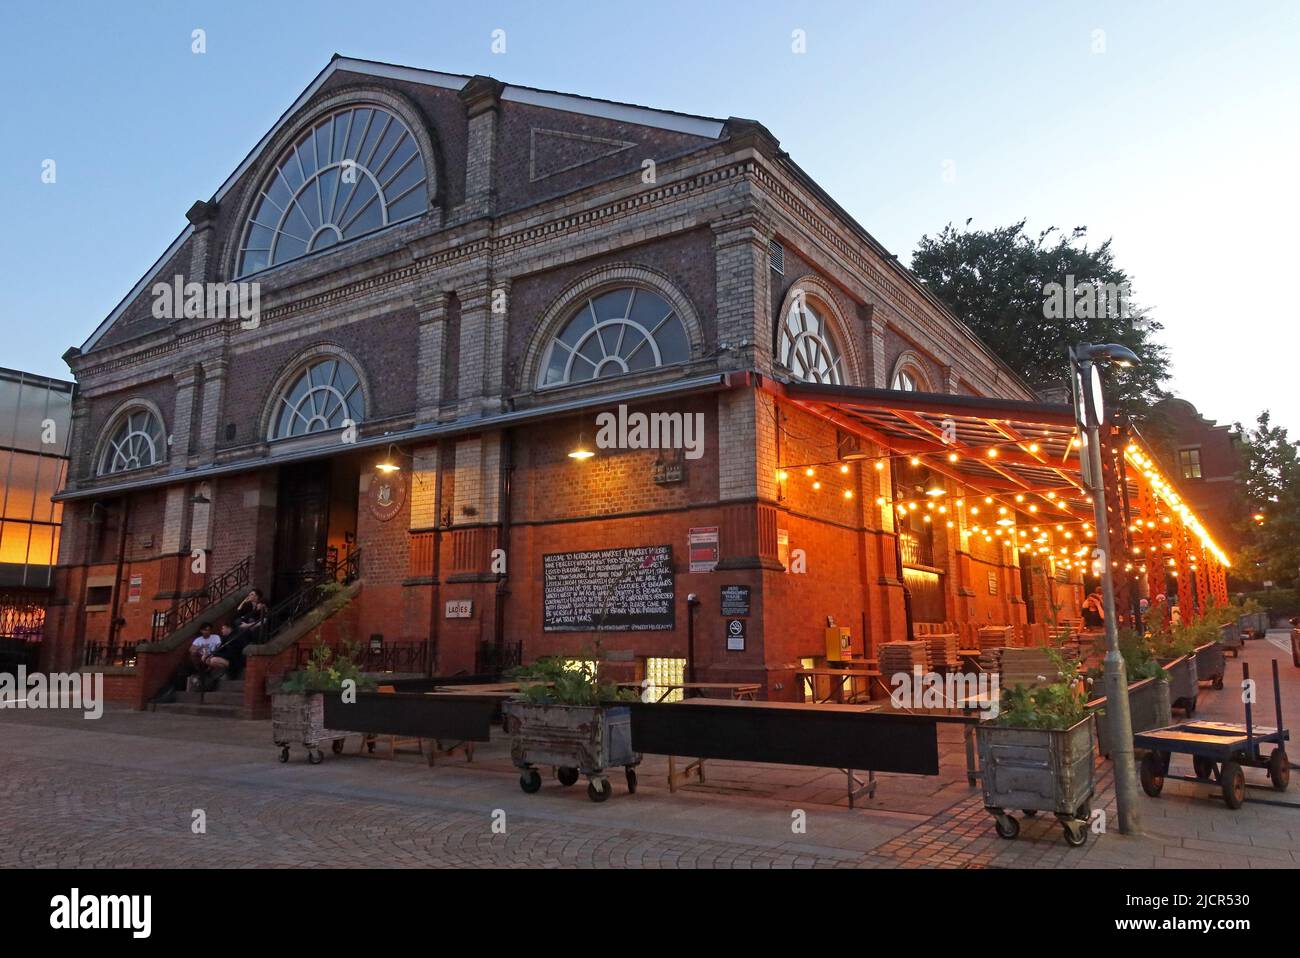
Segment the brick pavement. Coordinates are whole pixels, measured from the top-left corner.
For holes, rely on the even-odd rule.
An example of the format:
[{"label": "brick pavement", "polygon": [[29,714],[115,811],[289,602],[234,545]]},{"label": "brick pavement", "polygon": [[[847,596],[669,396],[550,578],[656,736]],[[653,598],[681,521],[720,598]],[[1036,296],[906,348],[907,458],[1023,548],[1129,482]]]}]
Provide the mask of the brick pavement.
[{"label": "brick pavement", "polygon": [[[348,754],[311,767],[298,752],[288,765],[276,761],[267,723],[110,710],[98,723],[66,713],[0,712],[0,809],[0,867],[147,867],[151,866],[270,867],[643,867],[647,868],[894,867],[984,868],[991,867],[1296,867],[1300,853],[1300,810],[1262,804],[1275,793],[1253,791],[1244,809],[1231,813],[1201,785],[1169,783],[1161,800],[1142,798],[1145,836],[1093,835],[1084,849],[1069,849],[1050,815],[1024,821],[1017,841],[999,840],[977,790],[966,787],[955,728],[945,735],[941,773],[938,777],[882,776],[878,796],[852,811],[846,807],[842,772],[710,762],[708,784],[670,794],[663,783],[664,759],[648,756],[637,796],[628,797],[618,776],[614,798],[600,806],[589,802],[582,788],[563,789],[551,780],[536,796],[521,794],[502,739],[480,750],[473,765],[446,759],[430,770],[417,755],[391,761]],[[1237,719],[1232,681],[1241,675],[1239,663],[1230,660],[1228,690],[1201,695],[1201,715]],[[1094,804],[1115,821],[1111,767],[1103,762]],[[1258,676],[1279,648],[1257,641],[1245,655]],[[1300,702],[1300,673],[1284,659],[1285,701]],[[807,831],[798,834],[790,827],[795,808],[807,813]],[[195,808],[206,814],[206,833],[190,830]],[[504,835],[492,827],[504,817]]]}]

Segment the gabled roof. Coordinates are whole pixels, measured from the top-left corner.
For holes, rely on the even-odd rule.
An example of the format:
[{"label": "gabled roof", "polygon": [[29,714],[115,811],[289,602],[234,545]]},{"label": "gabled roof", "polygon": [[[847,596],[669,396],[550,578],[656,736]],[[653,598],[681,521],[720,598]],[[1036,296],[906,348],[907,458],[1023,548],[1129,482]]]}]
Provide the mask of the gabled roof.
[{"label": "gabled roof", "polygon": [[[501,93],[501,100],[651,127],[713,139],[720,138],[725,120],[524,86],[506,84]],[[463,89],[472,77],[336,55],[284,112],[213,195],[211,202],[219,203],[256,161],[266,147],[333,75],[340,71],[409,82],[456,91]],[[177,253],[194,230],[188,224],[139,281],[100,324],[80,348],[83,353],[92,350],[106,332],[154,279],[166,263]]]}]

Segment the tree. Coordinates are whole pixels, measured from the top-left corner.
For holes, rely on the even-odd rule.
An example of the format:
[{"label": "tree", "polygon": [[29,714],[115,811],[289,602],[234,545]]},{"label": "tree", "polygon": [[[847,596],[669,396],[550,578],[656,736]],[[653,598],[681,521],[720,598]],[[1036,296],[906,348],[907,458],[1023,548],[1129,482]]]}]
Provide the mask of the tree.
[{"label": "tree", "polygon": [[969,221],[961,231],[948,224],[936,237],[923,236],[914,255],[911,268],[948,307],[1035,389],[1069,386],[1067,347],[1079,342],[1117,342],[1129,347],[1141,359],[1138,365],[1115,376],[1112,385],[1119,409],[1139,421],[1150,424],[1150,407],[1168,395],[1161,387],[1169,376],[1167,352],[1152,336],[1162,327],[1132,301],[1128,274],[1115,265],[1109,239],[1093,250],[1086,243],[1086,227],[1076,227],[1066,236],[1052,226],[1033,239],[1024,232],[1025,220],[993,230],[970,230]]},{"label": "tree", "polygon": [[1259,414],[1254,429],[1246,430],[1235,424],[1243,439],[1243,462],[1241,476],[1250,514],[1241,524],[1244,544],[1240,558],[1243,569],[1254,569],[1261,580],[1271,580],[1281,588],[1294,584],[1300,572],[1300,456],[1297,451],[1300,444],[1289,439],[1286,428],[1272,425],[1270,413],[1266,411]]}]

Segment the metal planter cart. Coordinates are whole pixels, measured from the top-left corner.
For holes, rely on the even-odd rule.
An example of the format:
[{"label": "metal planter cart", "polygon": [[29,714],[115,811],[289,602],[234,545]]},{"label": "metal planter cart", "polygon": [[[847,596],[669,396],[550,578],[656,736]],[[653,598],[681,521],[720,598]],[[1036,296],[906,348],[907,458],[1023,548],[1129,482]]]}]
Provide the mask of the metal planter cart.
[{"label": "metal planter cart", "polygon": [[[1143,789],[1152,797],[1159,797],[1166,778],[1203,783],[1217,783],[1228,809],[1238,809],[1244,804],[1247,785],[1243,769],[1249,767],[1267,769],[1272,788],[1282,792],[1289,786],[1290,768],[1284,745],[1290,734],[1283,726],[1277,659],[1272,664],[1274,694],[1277,724],[1275,728],[1254,726],[1252,704],[1248,699],[1245,704],[1245,724],[1214,722],[1187,722],[1135,735],[1135,747],[1148,750],[1139,768]],[[1192,755],[1194,776],[1169,775],[1171,756],[1176,753]],[[1261,753],[1261,745],[1273,745],[1267,758]],[[1243,662],[1243,678],[1249,680],[1249,664]]]},{"label": "metal planter cart", "polygon": [[1238,621],[1234,621],[1220,627],[1220,637],[1218,643],[1223,650],[1225,654],[1231,654],[1234,658],[1239,657],[1240,651],[1243,646],[1243,633]]},{"label": "metal planter cart", "polygon": [[1054,813],[1062,825],[1065,839],[1072,848],[1086,844],[1090,812],[1090,800],[1094,791],[1094,746],[1093,715],[1070,728],[1062,730],[1009,728],[985,723],[977,726],[984,804],[994,817],[998,834],[1005,839],[1014,839],[1019,833],[1019,822],[1008,813],[1007,809],[1021,809],[1028,818],[1040,811]]},{"label": "metal planter cart", "polygon": [[[1160,687],[1166,680],[1158,678],[1150,678],[1131,683],[1128,687],[1131,725],[1135,731],[1142,731],[1167,725],[1173,720],[1168,709],[1169,695]],[[1110,722],[1105,710],[1106,696],[1088,703],[1087,707],[1096,717],[1096,735],[1099,753],[1104,757],[1109,757],[1112,747],[1110,740]]]},{"label": "metal planter cart", "polygon": [[331,749],[336,754],[342,753],[347,732],[329,730],[325,728],[324,711],[324,692],[277,692],[272,695],[272,721],[273,741],[280,749],[279,758],[282,763],[289,760],[291,745],[297,742],[307,749],[309,763],[318,765],[323,759],[323,752],[319,746],[326,741],[331,742]]},{"label": "metal planter cart", "polygon": [[1214,690],[1222,690],[1226,668],[1225,654],[1223,646],[1217,642],[1210,642],[1196,648],[1194,652],[1196,671],[1198,683],[1209,683]]},{"label": "metal planter cart", "polygon": [[1171,706],[1183,709],[1189,719],[1195,712],[1199,690],[1198,674],[1195,654],[1182,656],[1162,662],[1161,666],[1169,673],[1169,690]]},{"label": "metal planter cart", "polygon": [[620,766],[624,768],[629,793],[635,793],[637,785],[636,767],[641,761],[641,755],[632,749],[630,708],[623,706],[589,706],[539,705],[513,700],[503,705],[507,729],[511,736],[511,758],[516,767],[521,769],[520,788],[528,794],[540,790],[542,779],[536,765],[554,766],[556,777],[563,786],[572,786],[582,775],[588,778],[588,797],[595,802],[607,801],[613,790],[605,770]]}]

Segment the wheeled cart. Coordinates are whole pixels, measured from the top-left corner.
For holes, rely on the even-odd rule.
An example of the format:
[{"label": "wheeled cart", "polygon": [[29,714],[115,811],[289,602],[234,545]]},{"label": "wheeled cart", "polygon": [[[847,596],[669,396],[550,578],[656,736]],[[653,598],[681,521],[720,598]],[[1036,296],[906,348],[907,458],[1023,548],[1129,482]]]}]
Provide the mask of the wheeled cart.
[{"label": "wheeled cart", "polygon": [[612,795],[613,789],[606,772],[612,768],[623,767],[629,793],[635,793],[637,785],[636,767],[641,761],[641,755],[632,749],[630,710],[625,706],[572,706],[534,704],[512,700],[503,706],[507,726],[512,738],[511,755],[514,765],[521,770],[520,787],[526,793],[536,793],[542,785],[542,777],[536,765],[554,766],[556,779],[565,787],[575,784],[582,775],[588,778],[587,796],[594,802],[603,802]]},{"label": "wheeled cart", "polygon": [[[1246,794],[1245,767],[1267,769],[1272,789],[1283,792],[1289,786],[1290,768],[1285,746],[1290,734],[1283,726],[1277,659],[1272,661],[1273,685],[1277,724],[1275,728],[1254,726],[1251,696],[1246,696],[1244,724],[1199,721],[1182,723],[1137,734],[1134,738],[1135,748],[1147,750],[1140,767],[1141,782],[1148,796],[1159,797],[1167,778],[1185,781],[1217,784],[1228,809],[1238,809],[1244,804]],[[1191,755],[1194,775],[1169,775],[1172,754]],[[1249,663],[1243,663],[1243,679],[1249,681]],[[1271,745],[1268,755],[1261,748]]]}]

